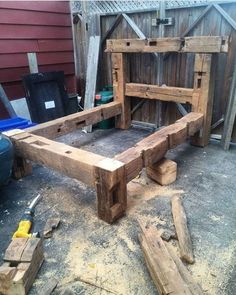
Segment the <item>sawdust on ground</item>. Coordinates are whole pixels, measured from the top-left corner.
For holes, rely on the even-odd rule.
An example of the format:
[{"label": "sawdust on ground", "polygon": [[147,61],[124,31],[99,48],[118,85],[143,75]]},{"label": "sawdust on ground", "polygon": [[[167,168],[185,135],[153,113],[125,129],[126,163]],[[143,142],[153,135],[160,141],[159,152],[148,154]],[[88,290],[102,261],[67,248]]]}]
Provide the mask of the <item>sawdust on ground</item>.
[{"label": "sawdust on ground", "polygon": [[[143,174],[128,184],[128,203],[127,218],[122,219],[119,224],[112,227],[108,225],[103,225],[94,233],[89,233],[85,230],[71,239],[72,241],[66,260],[66,275],[60,283],[59,287],[73,285],[78,283],[83,285],[86,290],[86,294],[100,295],[111,294],[129,295],[138,294],[153,294],[153,285],[150,277],[145,267],[145,265],[138,241],[130,233],[135,226],[130,220],[140,218],[144,223],[165,226],[166,220],[157,216],[153,216],[142,214],[141,208],[150,200],[154,198],[165,197],[171,197],[177,194],[183,195],[184,191],[158,185]],[[217,267],[217,263],[212,263],[210,266],[206,257],[204,260],[203,249],[200,254],[195,253],[196,263],[188,267],[193,276],[195,281],[201,285],[206,294],[211,295],[218,295],[217,291],[220,289],[223,295],[224,284],[227,280],[228,273],[222,272],[222,268]],[[74,222],[75,215],[78,211],[78,207],[89,215],[89,219],[86,221],[88,228],[92,228],[97,221],[96,212],[92,212],[93,208],[85,206],[83,209],[77,199],[72,196],[70,191],[65,190],[61,191],[62,187],[54,190],[49,194],[52,202],[60,196],[61,205],[60,210],[71,213],[71,221],[67,219],[67,223]],[[225,269],[229,269],[236,245],[236,243],[226,249],[219,251],[212,245],[205,251],[208,258],[211,255],[221,258],[225,265]],[[105,244],[96,244],[91,238],[92,234],[100,236],[104,236]],[[215,222],[220,219],[215,216],[209,217]],[[176,241],[171,243],[175,245],[175,251],[179,251],[178,250]],[[90,282],[100,287],[95,287],[88,283],[82,281]],[[64,239],[64,236],[57,236],[57,239]],[[135,233],[136,238],[138,233]]]},{"label": "sawdust on ground", "polygon": [[[140,177],[135,179],[128,184],[128,203],[127,218],[122,219],[117,226],[110,227],[109,225],[105,225],[105,228],[97,231],[96,234],[101,236],[103,233],[106,240],[106,246],[94,245],[90,239],[91,235],[84,232],[84,236],[81,240],[81,236],[76,240],[72,242],[66,261],[70,275],[65,278],[60,285],[68,285],[77,282],[79,277],[83,281],[93,282],[105,289],[109,290],[115,294],[119,294],[123,295],[130,294],[153,294],[153,286],[150,282],[150,277],[144,265],[144,262],[137,238],[138,232],[135,232],[134,236],[130,234],[134,226],[129,219],[141,220],[145,223],[149,223],[157,225],[165,225],[166,221],[157,216],[153,216],[142,214],[142,208],[144,203],[154,198],[165,197],[171,197],[176,194],[182,194],[183,191],[160,186],[146,177],[144,173]],[[91,292],[86,291],[86,294],[109,294],[104,290],[90,286]],[[97,218],[92,218],[88,221],[91,225]],[[110,233],[106,235],[106,229],[110,229]]]}]

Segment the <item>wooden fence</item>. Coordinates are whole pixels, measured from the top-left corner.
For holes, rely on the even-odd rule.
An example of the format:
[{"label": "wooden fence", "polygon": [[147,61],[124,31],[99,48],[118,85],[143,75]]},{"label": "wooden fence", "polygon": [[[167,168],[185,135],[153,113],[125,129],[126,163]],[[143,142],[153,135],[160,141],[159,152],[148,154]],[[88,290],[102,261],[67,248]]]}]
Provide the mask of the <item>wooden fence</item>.
[{"label": "wooden fence", "polygon": [[[187,36],[206,36],[210,35],[215,36],[230,36],[230,48],[228,54],[222,53],[217,56],[216,78],[214,100],[212,124],[221,119],[225,112],[229,92],[229,88],[232,78],[233,65],[236,52],[236,21],[236,3],[228,3],[218,5],[214,5],[194,7],[171,9],[166,10],[166,17],[173,17],[176,24],[169,26],[165,26],[164,37],[184,36],[187,32]],[[171,53],[164,58],[163,77],[163,83],[169,86],[186,87],[193,87],[193,76],[194,54],[185,54]],[[140,83],[148,83],[156,84],[158,67],[156,60],[152,55],[148,54],[134,54],[130,55],[131,76],[129,81]],[[152,26],[152,19],[157,17],[156,11],[130,13],[129,16],[147,37],[159,37],[159,31],[157,26]],[[157,117],[157,113],[156,102],[147,100],[133,115],[133,119],[147,122],[156,123]],[[102,52],[100,75],[100,86],[110,84],[112,84],[112,80],[110,54]],[[122,19],[110,37],[110,39],[123,38],[137,38],[137,36],[125,19]],[[174,121],[179,114],[174,103],[168,103],[163,106],[163,114],[166,124]],[[101,36],[104,37],[116,18],[116,15],[105,15],[101,17]],[[139,101],[139,99],[134,98],[132,102],[133,108]],[[205,13],[199,22],[192,27],[195,22],[203,13]],[[224,11],[228,14],[224,16]],[[188,28],[192,28],[189,32]],[[230,19],[227,19],[229,15]]]}]

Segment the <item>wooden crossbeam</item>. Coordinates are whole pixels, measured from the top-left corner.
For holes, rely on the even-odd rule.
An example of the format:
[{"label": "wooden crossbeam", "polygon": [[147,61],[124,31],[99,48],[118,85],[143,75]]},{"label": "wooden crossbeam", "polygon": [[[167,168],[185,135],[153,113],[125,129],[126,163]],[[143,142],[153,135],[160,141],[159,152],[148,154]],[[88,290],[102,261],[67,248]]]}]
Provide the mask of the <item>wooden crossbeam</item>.
[{"label": "wooden crossbeam", "polygon": [[106,119],[117,116],[121,113],[121,102],[112,102],[107,104],[95,107],[91,109],[80,112],[63,117],[44,123],[38,125],[27,129],[29,133],[42,136],[46,138],[52,139],[71,132],[75,130],[89,125],[94,124]]},{"label": "wooden crossbeam", "polygon": [[18,156],[46,166],[50,168],[54,169],[70,177],[75,178],[80,181],[91,186],[95,186],[94,175],[94,166],[100,161],[104,159],[104,157],[93,153],[69,146],[68,145],[50,140],[43,137],[28,133],[29,132],[22,132],[14,134],[14,130],[12,131],[4,133],[10,138],[14,145],[16,154]]},{"label": "wooden crossbeam", "polygon": [[16,154],[19,157],[30,160],[56,170],[68,176],[76,179],[90,186],[95,186],[97,191],[97,202],[98,216],[106,222],[111,223],[120,217],[125,214],[127,202],[126,185],[126,172],[124,163],[117,160],[108,158],[80,149],[69,146],[65,144],[53,141],[46,138],[25,132],[21,130],[14,130],[3,133],[10,138],[14,145]]},{"label": "wooden crossbeam", "polygon": [[164,38],[153,38],[144,40],[136,39],[113,39],[107,40],[106,52],[118,52],[122,53],[141,52],[145,53],[146,52],[176,52],[183,53],[187,52],[198,53],[211,53],[228,52],[228,37],[224,36],[193,36],[189,37],[180,38],[182,37]]},{"label": "wooden crossbeam", "polygon": [[149,99],[156,99],[166,101],[172,101],[180,103],[192,103],[192,98],[194,93],[194,89],[189,88],[171,87],[165,86],[161,87],[156,85],[141,84],[135,83],[126,83],[125,90],[125,95],[127,96],[144,98]]},{"label": "wooden crossbeam", "polygon": [[198,130],[200,130],[203,124],[203,114],[191,112],[173,124],[163,128],[154,133],[140,141],[133,147],[114,157],[121,162],[125,163],[126,175],[126,181],[129,182],[139,174],[143,167],[149,167],[163,158],[168,150],[173,148],[185,141],[187,137],[193,136]]}]

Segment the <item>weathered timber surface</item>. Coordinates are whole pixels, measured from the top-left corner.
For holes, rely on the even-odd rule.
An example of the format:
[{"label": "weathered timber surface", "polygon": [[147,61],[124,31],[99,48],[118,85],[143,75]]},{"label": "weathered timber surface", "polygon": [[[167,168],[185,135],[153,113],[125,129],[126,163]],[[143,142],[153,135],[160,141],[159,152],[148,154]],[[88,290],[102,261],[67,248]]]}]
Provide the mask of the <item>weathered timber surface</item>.
[{"label": "weathered timber surface", "polygon": [[182,38],[178,37],[169,38],[155,38],[143,40],[137,39],[113,39],[107,40],[106,52],[120,52],[124,53],[135,52],[178,52],[207,53],[211,53],[228,52],[228,37],[216,36],[193,36],[191,37],[186,37]]},{"label": "weathered timber surface", "polygon": [[187,88],[174,87],[151,85],[147,84],[131,83],[126,83],[125,91],[125,95],[133,97],[137,97],[149,99],[155,99],[165,101],[172,101],[182,103],[192,103],[192,98],[194,91],[193,89]]},{"label": "weathered timber surface", "polygon": [[168,150],[173,148],[182,143],[190,136],[192,135],[200,129],[203,123],[203,115],[196,113],[189,113],[184,117],[173,124],[163,128],[150,135],[139,142],[133,147],[114,157],[125,164],[127,183],[139,174],[143,167],[149,167],[163,158]]},{"label": "weathered timber surface", "polygon": [[46,166],[52,168],[69,176],[70,177],[75,178],[89,185],[94,186],[94,166],[100,161],[104,159],[104,157],[90,152],[69,146],[65,144],[56,142],[37,135],[31,134],[26,132],[22,132],[19,134],[13,135],[13,130],[9,133],[5,133],[12,141],[15,147],[16,154],[21,157]]},{"label": "weathered timber surface", "polygon": [[161,185],[168,185],[174,182],[175,182],[177,175],[177,163],[169,159],[163,158],[163,159],[156,163],[146,168],[146,172],[148,176],[149,177]]},{"label": "weathered timber surface", "polygon": [[130,101],[129,97],[125,97],[125,83],[127,82],[128,64],[127,57],[125,56],[121,53],[115,53],[113,54],[112,55],[112,69],[113,83],[114,97],[114,101],[121,103],[122,108],[121,113],[117,118],[116,116],[116,128],[126,129],[130,127],[131,121],[131,110]]},{"label": "weathered timber surface", "polygon": [[117,160],[111,159],[104,159],[97,163],[95,167],[95,173],[97,196],[97,204],[98,216],[103,220],[109,223],[111,223],[120,217],[125,214],[126,209],[127,205],[127,195],[126,178],[126,174],[125,165],[121,162]]},{"label": "weathered timber surface", "polygon": [[9,295],[23,295],[28,294],[29,291],[42,264],[44,259],[43,248],[42,240],[38,238],[16,238],[18,239],[13,239],[5,253],[4,260],[5,261],[1,267],[0,265],[0,294]]},{"label": "weathered timber surface", "polygon": [[180,255],[181,259],[189,263],[194,263],[194,260],[192,243],[190,235],[187,224],[187,219],[184,208],[182,204],[182,199],[178,196],[174,196],[171,201],[172,207],[172,213],[175,227],[179,243]]},{"label": "weathered timber surface", "polygon": [[168,251],[156,228],[150,227],[147,229],[141,225],[142,232],[139,236],[139,239],[144,256],[146,264],[159,293],[165,295],[169,294],[178,295],[188,295],[192,294],[187,285],[183,279],[174,261]]},{"label": "weathered timber surface", "polygon": [[89,125],[94,124],[106,119],[117,116],[121,113],[121,103],[117,102],[112,102],[107,104],[95,107],[94,108],[77,113],[73,114],[60,118],[44,123],[38,125],[27,129],[26,131],[33,134],[42,136],[49,139],[52,139],[71,132],[75,130]]},{"label": "weathered timber surface", "polygon": [[169,253],[174,261],[177,267],[180,274],[185,282],[188,286],[191,292],[191,294],[196,295],[203,295],[204,293],[200,285],[196,283],[185,265],[183,263],[172,247],[172,246],[167,243],[165,243]]}]

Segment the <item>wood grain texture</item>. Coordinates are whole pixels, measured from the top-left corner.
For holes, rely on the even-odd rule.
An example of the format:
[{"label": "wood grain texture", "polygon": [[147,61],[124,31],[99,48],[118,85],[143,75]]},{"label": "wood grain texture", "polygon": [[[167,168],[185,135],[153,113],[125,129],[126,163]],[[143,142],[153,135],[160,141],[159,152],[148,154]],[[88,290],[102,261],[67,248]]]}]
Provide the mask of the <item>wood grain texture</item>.
[{"label": "wood grain texture", "polygon": [[146,228],[141,225],[142,232],[139,236],[139,239],[141,246],[145,259],[146,264],[150,273],[159,293],[165,295],[171,294],[176,295],[188,295],[192,294],[188,287],[181,276],[176,265],[168,251],[166,247],[164,242],[159,235],[158,231],[153,227]]},{"label": "wood grain texture", "polygon": [[143,167],[151,167],[155,163],[161,160],[165,155],[168,150],[173,148],[182,143],[190,136],[196,132],[201,129],[203,122],[203,115],[196,113],[190,113],[175,123],[165,127],[157,131],[140,141],[133,147],[115,156],[115,158],[125,164],[127,181],[128,182],[139,174]]},{"label": "wood grain texture", "polygon": [[154,99],[166,101],[172,101],[182,103],[192,103],[193,89],[182,88],[174,87],[162,86],[162,87],[155,85],[144,84],[132,83],[126,83],[125,90],[125,95],[128,96],[144,98],[149,99]]},{"label": "wood grain texture", "polygon": [[106,52],[120,52],[124,53],[137,52],[180,52],[206,53],[208,52],[212,53],[227,52],[228,50],[228,37],[214,36],[194,36],[190,37],[186,37],[180,38],[176,37],[172,38],[162,38],[142,40],[138,39],[113,39],[107,40]]},{"label": "wood grain texture", "polygon": [[194,87],[199,93],[199,98],[196,102],[192,107],[192,111],[195,112],[202,113],[204,116],[203,128],[201,133],[195,135],[192,139],[192,144],[195,145],[204,147],[208,144],[210,135],[212,118],[213,105],[214,95],[215,71],[216,65],[215,56],[208,54],[198,54],[195,56],[194,79]]},{"label": "wood grain texture", "polygon": [[46,138],[52,139],[71,132],[75,130],[89,125],[94,124],[106,119],[117,116],[121,113],[121,104],[118,102],[112,102],[107,104],[95,107],[91,109],[76,113],[63,117],[47,122],[38,125],[27,129],[27,132],[37,135],[43,136]]},{"label": "wood grain texture", "polygon": [[172,213],[175,227],[179,243],[180,256],[182,260],[183,260],[189,263],[194,263],[193,251],[192,247],[192,243],[190,235],[187,224],[187,219],[184,208],[182,204],[182,199],[178,196],[174,196],[171,201],[172,207]]},{"label": "wood grain texture", "polygon": [[161,185],[168,185],[174,182],[175,182],[177,175],[177,163],[171,160],[164,158],[162,160],[152,165],[147,167],[146,170],[147,176]]},{"label": "wood grain texture", "polygon": [[94,170],[96,182],[97,198],[97,204],[98,216],[103,220],[109,223],[113,222],[125,214],[127,203],[126,173],[125,166],[122,162],[115,159],[103,159],[95,165],[95,170]]},{"label": "wood grain texture", "polygon": [[0,268],[0,293],[6,295],[23,295],[28,294],[29,291],[44,260],[43,248],[43,244],[41,239],[37,238],[16,238],[18,239],[13,239],[5,253],[4,260],[7,261]]},{"label": "wood grain texture", "polygon": [[15,147],[16,155],[59,171],[70,177],[75,178],[89,185],[94,186],[94,166],[105,157],[69,146],[65,144],[52,141],[43,137],[24,132],[20,134],[14,135],[9,135]]},{"label": "wood grain texture", "polygon": [[[217,58],[216,78],[213,107],[212,123],[217,122],[224,114],[226,108],[235,55],[236,40],[234,31],[230,24],[210,4],[207,8],[194,6],[183,9],[168,9],[168,14],[175,17],[175,26],[166,26],[165,31],[165,37],[172,37],[193,36],[230,36],[228,54],[219,54]],[[193,88],[194,54],[190,53],[181,55],[171,52],[164,61],[163,76],[163,83],[169,86]],[[132,54],[130,56],[132,72],[130,81],[137,83],[156,84],[155,80],[157,75],[158,65],[155,60],[151,55]],[[129,14],[129,16],[137,25],[147,37],[155,39],[159,37],[158,27],[151,27],[151,19],[154,17],[153,12],[144,12]],[[135,112],[132,117],[133,120],[155,123],[157,119],[155,105],[157,101],[147,100],[140,109]],[[163,125],[171,123],[181,117],[175,105],[168,103],[168,108],[163,109]],[[125,39],[137,38],[135,34],[132,30],[128,30],[124,25],[119,25],[110,38]],[[104,68],[102,80],[104,85],[111,84],[111,74],[109,63],[110,54],[103,53]],[[107,16],[101,17],[102,36],[108,30],[115,17]],[[236,7],[236,3],[225,3],[220,6],[235,20]],[[133,97],[131,101],[132,109],[140,100]],[[200,16],[204,13],[203,17]]]},{"label": "wood grain texture", "polygon": [[183,263],[171,245],[167,243],[165,243],[169,253],[176,265],[180,274],[184,281],[186,283],[190,290],[192,295],[203,295],[204,293],[204,292],[200,285],[195,282],[194,279],[190,273],[187,268]]},{"label": "wood grain texture", "polygon": [[[97,82],[98,60],[99,56],[100,42],[100,36],[91,36],[89,40],[88,56],[87,61],[86,85],[84,101],[84,110],[86,110],[90,109],[94,107],[96,88]],[[85,128],[86,132],[91,132],[92,130],[92,125],[90,125]]]},{"label": "wood grain texture", "polygon": [[112,54],[112,67],[113,83],[114,97],[114,101],[119,102],[120,102],[122,106],[122,110],[121,115],[116,118],[116,128],[127,129],[130,127],[131,121],[131,117],[130,100],[129,98],[125,96],[125,84],[127,81],[127,75],[129,70],[128,67],[127,57],[121,53],[114,53],[116,54]]}]

